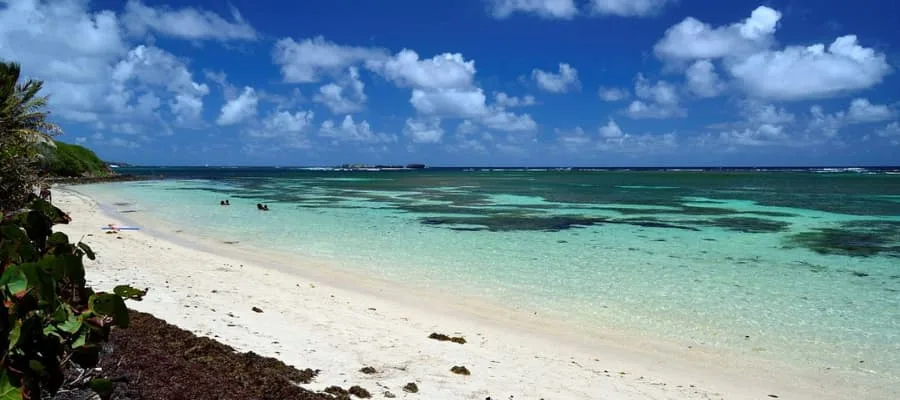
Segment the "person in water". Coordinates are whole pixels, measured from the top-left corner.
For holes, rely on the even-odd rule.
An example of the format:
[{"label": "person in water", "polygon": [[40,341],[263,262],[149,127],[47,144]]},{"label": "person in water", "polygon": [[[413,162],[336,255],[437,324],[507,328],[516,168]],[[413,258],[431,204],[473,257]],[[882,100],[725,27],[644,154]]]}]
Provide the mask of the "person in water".
[{"label": "person in water", "polygon": [[258,203],[257,205],[257,209],[261,211],[268,211],[269,209],[267,205],[265,205]]},{"label": "person in water", "polygon": [[229,200],[222,200],[221,202],[220,200],[220,205],[225,206],[226,206],[230,205]]}]

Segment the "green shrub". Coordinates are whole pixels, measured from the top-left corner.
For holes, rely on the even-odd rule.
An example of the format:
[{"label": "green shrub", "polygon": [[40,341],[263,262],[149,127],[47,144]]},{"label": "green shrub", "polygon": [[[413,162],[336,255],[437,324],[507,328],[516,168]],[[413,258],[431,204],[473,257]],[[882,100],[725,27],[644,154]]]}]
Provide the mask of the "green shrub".
[{"label": "green shrub", "polygon": [[43,393],[54,394],[65,384],[91,388],[103,398],[110,398],[113,383],[106,379],[93,379],[87,382],[64,382],[64,370],[70,362],[81,368],[93,368],[98,362],[101,343],[107,340],[112,326],[126,328],[129,322],[125,299],[139,300],[146,293],[127,286],[117,286],[112,293],[95,292],[86,285],[83,257],[94,258],[92,250],[83,242],[71,243],[66,235],[52,230],[53,224],[68,223],[69,217],[59,209],[42,200],[33,198],[24,212],[6,216],[0,225],[0,298],[0,349],[4,353],[0,365],[0,399],[40,399]]},{"label": "green shrub", "polygon": [[109,174],[110,172],[106,164],[92,151],[82,146],[55,141],[55,146],[43,145],[41,151],[43,155],[43,167],[51,176],[74,177],[87,175],[94,176],[101,176]]}]

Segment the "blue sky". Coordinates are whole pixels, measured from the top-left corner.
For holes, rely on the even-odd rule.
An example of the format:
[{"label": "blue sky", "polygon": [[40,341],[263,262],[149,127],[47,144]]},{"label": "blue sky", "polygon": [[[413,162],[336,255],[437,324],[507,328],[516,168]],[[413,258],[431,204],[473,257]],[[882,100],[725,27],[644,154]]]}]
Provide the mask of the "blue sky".
[{"label": "blue sky", "polygon": [[59,140],[85,144],[106,159],[156,165],[316,165],[423,162],[432,165],[583,165],[606,166],[719,165],[900,165],[900,80],[897,75],[899,5],[878,0],[840,1],[586,0],[495,0],[250,2],[245,0],[188,2],[174,1],[0,0],[0,59],[21,62],[27,76],[45,80],[54,118],[67,132]]}]

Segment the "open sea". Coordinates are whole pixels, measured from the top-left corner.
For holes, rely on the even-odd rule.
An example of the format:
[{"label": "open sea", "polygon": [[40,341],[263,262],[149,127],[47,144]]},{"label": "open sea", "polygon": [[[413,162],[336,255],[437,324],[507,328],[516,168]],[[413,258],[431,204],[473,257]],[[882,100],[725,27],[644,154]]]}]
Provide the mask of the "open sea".
[{"label": "open sea", "polygon": [[[174,168],[122,169],[126,173],[165,175],[165,180],[81,186],[76,188],[124,215],[136,212],[203,232],[220,240],[326,260],[338,268],[399,282],[452,289],[464,295],[558,316],[582,327],[612,326],[676,342],[714,347],[900,385],[900,173],[886,170],[613,170],[433,169],[388,172],[338,171],[279,168]],[[270,212],[257,211],[256,203],[268,204]],[[230,199],[231,207],[218,206],[223,199]]]}]

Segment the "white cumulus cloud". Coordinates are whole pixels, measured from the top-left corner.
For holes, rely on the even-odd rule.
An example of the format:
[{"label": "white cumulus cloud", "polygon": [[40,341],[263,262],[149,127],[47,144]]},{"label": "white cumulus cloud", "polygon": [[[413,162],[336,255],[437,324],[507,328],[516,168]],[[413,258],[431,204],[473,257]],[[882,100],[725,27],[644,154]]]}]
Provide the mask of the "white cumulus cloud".
[{"label": "white cumulus cloud", "polygon": [[345,114],[358,112],[364,109],[367,97],[364,91],[365,85],[360,79],[359,72],[356,67],[350,67],[347,76],[338,83],[331,83],[321,86],[318,93],[313,97],[314,101],[324,104],[335,114]]},{"label": "white cumulus cloud", "polygon": [[461,53],[443,53],[428,59],[419,59],[419,55],[415,51],[404,49],[392,57],[382,60],[373,60],[369,62],[368,66],[399,86],[423,89],[448,89],[463,88],[472,86],[475,73],[474,61],[464,59]]},{"label": "white cumulus cloud", "polygon": [[319,131],[319,135],[324,137],[333,139],[337,141],[373,143],[383,143],[397,141],[395,136],[373,131],[369,123],[364,120],[356,123],[351,115],[346,115],[339,125],[328,119],[321,124]]},{"label": "white cumulus cloud", "polygon": [[579,13],[574,0],[487,0],[489,10],[494,17],[501,19],[506,18],[515,13],[527,13],[534,14],[541,17],[551,19],[570,19]]},{"label": "white cumulus cloud", "polygon": [[654,15],[658,14],[667,4],[675,2],[677,0],[591,0],[591,11],[596,14],[620,16],[625,17],[640,17]]},{"label": "white cumulus cloud", "polygon": [[692,17],[687,18],[667,30],[663,38],[654,46],[654,51],[657,56],[663,59],[686,61],[701,59],[717,59],[732,55],[751,53],[766,48],[771,44],[773,35],[781,18],[781,13],[768,7],[762,6],[752,12],[751,16],[742,22],[720,27],[713,27]]},{"label": "white cumulus cloud", "polygon": [[521,97],[510,96],[503,92],[494,92],[494,102],[498,107],[508,108],[532,106],[536,104],[536,100],[534,96],[530,95],[526,95],[520,98]]},{"label": "white cumulus cloud", "polygon": [[532,77],[541,89],[553,93],[564,93],[569,91],[578,89],[580,86],[577,70],[573,67],[566,63],[560,63],[558,73],[549,72],[538,69],[532,70]]},{"label": "white cumulus cloud", "polygon": [[688,68],[685,74],[687,81],[687,86],[692,93],[697,96],[703,98],[715,97],[722,93],[725,89],[725,85],[715,70],[714,64],[708,60],[698,60]]},{"label": "white cumulus cloud", "polygon": [[131,34],[143,35],[150,31],[177,38],[193,40],[211,39],[220,40],[253,40],[257,38],[257,32],[242,17],[236,8],[231,8],[232,17],[233,21],[229,21],[212,12],[192,7],[173,9],[164,6],[155,8],[147,6],[136,0],[130,0],[125,6],[125,11],[122,17],[125,27]]},{"label": "white cumulus cloud", "polygon": [[227,102],[223,106],[217,120],[217,124],[225,126],[239,123],[249,119],[255,117],[257,112],[258,98],[254,89],[250,87],[244,87],[243,91],[238,97]]},{"label": "white cumulus cloud", "polygon": [[416,119],[410,118],[406,120],[403,132],[407,136],[415,143],[436,143],[440,142],[444,134],[444,130],[441,126],[441,120],[438,118],[432,118]]},{"label": "white cumulus cloud", "polygon": [[871,87],[879,83],[892,69],[887,62],[884,54],[858,45],[856,36],[850,35],[838,38],[826,48],[822,43],[806,47],[792,46],[779,51],[764,51],[729,63],[729,70],[750,93],[760,97],[778,100],[797,100],[813,98],[829,97]]},{"label": "white cumulus cloud", "polygon": [[625,100],[629,98],[630,94],[628,90],[623,88],[610,88],[600,87],[598,90],[598,95],[603,101],[608,102],[615,102]]},{"label": "white cumulus cloud", "polygon": [[280,68],[284,81],[291,83],[308,83],[317,82],[325,75],[337,73],[348,67],[368,61],[387,58],[387,52],[382,49],[340,45],[327,40],[322,35],[314,38],[302,40],[298,42],[291,38],[283,38],[275,44],[273,52],[273,60]]}]

